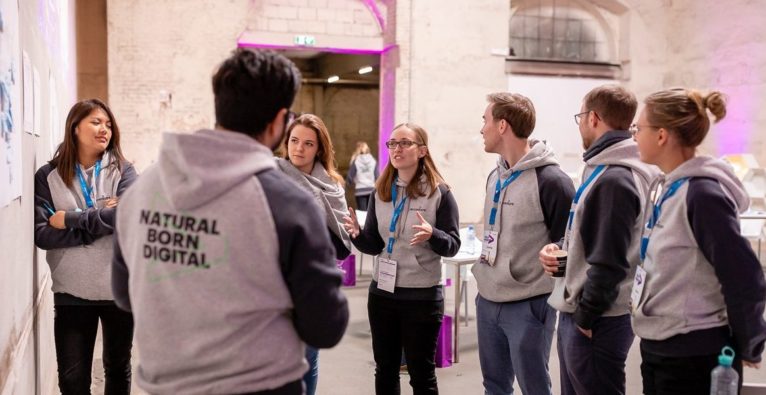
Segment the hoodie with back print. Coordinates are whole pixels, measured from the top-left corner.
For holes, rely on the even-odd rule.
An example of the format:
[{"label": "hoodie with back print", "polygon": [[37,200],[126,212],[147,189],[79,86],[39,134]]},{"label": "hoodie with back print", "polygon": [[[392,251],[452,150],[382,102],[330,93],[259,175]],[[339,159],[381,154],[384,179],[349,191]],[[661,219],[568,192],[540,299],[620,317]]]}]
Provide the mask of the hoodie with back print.
[{"label": "hoodie with back print", "polygon": [[135,340],[142,354],[136,382],[149,393],[166,394],[246,393],[274,389],[300,380],[306,369],[303,342],[318,348],[332,347],[340,340],[348,321],[347,301],[340,291],[341,272],[337,269],[323,214],[310,195],[277,170],[270,150],[245,134],[216,130],[204,130],[191,134],[164,134],[158,163],[152,167],[125,193],[117,213],[117,242],[113,267],[113,290],[118,306],[132,311],[135,319]]}]

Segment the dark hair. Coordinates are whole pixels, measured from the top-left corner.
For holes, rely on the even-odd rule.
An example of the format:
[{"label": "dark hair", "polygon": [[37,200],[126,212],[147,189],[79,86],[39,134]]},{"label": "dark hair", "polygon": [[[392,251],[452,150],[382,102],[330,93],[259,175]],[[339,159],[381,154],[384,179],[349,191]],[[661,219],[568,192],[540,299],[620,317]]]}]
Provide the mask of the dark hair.
[{"label": "dark hair", "polygon": [[635,116],[638,104],[637,100],[634,94],[626,89],[618,85],[611,84],[597,87],[590,91],[584,98],[584,106],[586,111],[595,111],[599,117],[610,127],[619,130],[628,130]]},{"label": "dark hair", "polygon": [[105,152],[111,153],[112,161],[107,166],[116,166],[120,172],[122,169],[122,164],[125,160],[120,147],[120,133],[118,125],[113,114],[107,105],[99,99],[87,99],[74,104],[70,110],[66,120],[64,138],[54,155],[53,159],[49,162],[51,166],[56,168],[61,178],[68,187],[71,187],[75,174],[75,167],[78,161],[78,146],[75,131],[80,122],[95,110],[102,110],[108,117],[111,124],[111,138]]},{"label": "dark hair", "polygon": [[337,172],[337,165],[335,161],[335,153],[329,132],[323,121],[317,116],[313,114],[303,114],[293,121],[288,128],[284,140],[283,145],[284,149],[283,158],[289,160],[288,147],[291,134],[293,130],[296,126],[300,125],[312,130],[316,133],[318,142],[318,149],[315,160],[321,163],[331,178],[341,185],[344,183],[343,177]]},{"label": "dark hair", "polygon": [[[436,191],[440,184],[448,187],[438,170],[430,154],[430,150],[427,150],[425,156],[419,159],[419,163],[413,178],[406,187],[406,196],[412,199],[419,197],[426,196],[431,197]],[[385,202],[391,202],[391,190],[397,171],[393,166],[389,155],[389,160],[381,175],[376,182],[376,189],[381,200]],[[402,123],[393,128],[394,132],[398,129],[403,128],[413,131],[420,141],[414,141],[418,144],[428,148],[428,136],[426,131],[418,125],[411,123]],[[424,174],[430,191],[422,191],[421,186],[420,179]]]},{"label": "dark hair", "polygon": [[301,79],[300,73],[293,63],[285,57],[270,50],[253,50],[240,48],[233,51],[232,55],[222,63],[213,77],[212,82],[215,99],[216,123],[227,130],[243,133],[253,137],[260,135],[281,109],[290,108],[300,87]]},{"label": "dark hair", "polygon": [[496,120],[505,120],[510,126],[515,136],[519,138],[528,138],[534,130],[536,119],[535,109],[531,101],[525,96],[518,94],[503,92],[488,94],[486,99],[493,104],[492,109],[492,117]]},{"label": "dark hair", "polygon": [[699,91],[688,89],[678,88],[656,92],[645,98],[647,119],[652,127],[664,128],[678,137],[682,145],[686,147],[696,147],[702,143],[710,128],[708,109],[714,117],[716,123],[726,116],[726,107],[725,98],[721,92],[714,91],[704,95]]}]

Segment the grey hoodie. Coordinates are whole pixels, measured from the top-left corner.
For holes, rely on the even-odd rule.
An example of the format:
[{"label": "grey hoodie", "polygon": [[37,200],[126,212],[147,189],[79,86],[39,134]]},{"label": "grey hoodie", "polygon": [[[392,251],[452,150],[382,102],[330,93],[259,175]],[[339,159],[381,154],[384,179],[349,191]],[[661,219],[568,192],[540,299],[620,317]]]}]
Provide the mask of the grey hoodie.
[{"label": "grey hoodie", "polygon": [[118,211],[117,245],[115,249],[113,288],[118,306],[133,310],[135,321],[135,341],[142,354],[137,376],[138,385],[150,393],[171,394],[244,393],[276,388],[300,379],[306,369],[302,339],[316,347],[328,347],[338,342],[348,319],[346,301],[338,289],[341,277],[333,258],[334,253],[321,211],[310,195],[277,171],[271,151],[247,135],[232,132],[203,130],[193,134],[165,134],[157,163],[125,194]]},{"label": "grey hoodie", "polygon": [[[645,259],[642,266],[646,271],[644,288],[638,305],[633,314],[633,326],[637,335],[643,339],[665,340],[677,335],[730,325],[736,342],[736,354],[750,361],[760,360],[766,328],[762,317],[765,294],[763,272],[749,245],[739,234],[736,212],[744,212],[749,206],[749,197],[727,162],[709,157],[700,156],[690,159],[656,182],[665,191],[678,179],[689,178],[662,204],[660,218],[653,228],[643,230],[649,239]],[[673,352],[700,352],[707,344],[698,344],[693,351],[680,350],[676,346]],[[715,354],[722,345],[714,343],[710,352]],[[727,207],[726,201],[735,205]]]},{"label": "grey hoodie", "polygon": [[573,182],[559,167],[553,151],[542,141],[530,140],[531,150],[511,168],[501,157],[487,180],[484,213],[484,230],[490,229],[489,220],[497,179],[506,180],[515,171],[522,171],[519,177],[506,187],[500,195],[494,230],[499,232],[498,249],[494,265],[478,263],[473,266],[472,271],[476,278],[480,294],[484,299],[500,303],[521,300],[552,292],[553,280],[544,273],[538,259],[538,253],[545,244],[558,241],[564,234],[567,214],[574,192]]},{"label": "grey hoodie", "polygon": [[371,154],[365,153],[357,156],[352,162],[349,167],[349,172],[347,178],[347,183],[354,185],[355,191],[355,195],[359,196],[371,194],[375,186],[375,182],[378,176],[377,162]]},{"label": "grey hoodie", "polygon": [[[651,181],[659,175],[659,168],[640,162],[636,143],[630,139],[628,132],[614,131],[602,137],[606,140],[618,138],[623,139],[612,143],[586,161],[581,180],[586,181],[598,165],[606,165],[606,169],[585,188],[576,207],[572,223],[565,236],[568,241],[568,257],[565,277],[556,279],[554,289],[549,299],[549,304],[561,312],[574,313],[577,324],[586,329],[591,329],[592,322],[599,316],[616,316],[629,314],[630,291],[635,270],[639,262],[639,250],[641,234],[646,216],[643,209],[648,195]],[[610,194],[618,183],[623,183],[618,189],[637,201],[635,205],[638,214],[627,219],[627,223],[614,224],[613,210],[630,202],[613,202],[611,207],[597,207],[590,195],[596,189],[600,189],[604,199],[617,199]],[[594,223],[585,223],[583,219],[598,218],[603,222],[598,225],[619,226],[618,231],[629,234],[614,235],[610,228],[594,228]],[[627,244],[616,249],[609,237],[617,237]],[[586,237],[590,239],[591,249],[587,251],[583,242]],[[600,281],[610,284],[606,290],[601,287]],[[587,305],[580,305],[585,297],[589,301]],[[591,210],[589,215],[584,214],[586,210]]]}]

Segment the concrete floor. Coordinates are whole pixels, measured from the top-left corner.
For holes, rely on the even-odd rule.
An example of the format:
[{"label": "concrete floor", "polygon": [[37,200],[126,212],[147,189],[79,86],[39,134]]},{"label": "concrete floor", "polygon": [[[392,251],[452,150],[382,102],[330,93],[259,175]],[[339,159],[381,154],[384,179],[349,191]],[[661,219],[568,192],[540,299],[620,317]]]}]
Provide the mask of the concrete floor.
[{"label": "concrete floor", "polygon": [[[320,371],[318,389],[319,395],[357,395],[374,393],[374,368],[369,327],[366,310],[367,290],[371,279],[370,268],[370,260],[366,256],[363,276],[358,279],[357,286],[344,288],[350,304],[350,321],[346,334],[340,344],[334,348],[320,351]],[[478,358],[478,350],[474,301],[476,294],[476,286],[471,278],[469,299],[471,315],[467,326],[460,325],[460,362],[448,368],[437,369],[439,387],[441,395],[462,395],[483,394],[482,381]],[[636,339],[629,354],[627,365],[627,394],[641,394],[640,355]],[[554,393],[559,393],[559,366],[554,339],[550,360],[550,367]],[[103,376],[100,357],[94,361],[94,373],[93,394],[103,394]],[[745,369],[745,382],[754,382],[766,385],[766,367],[759,370]],[[454,311],[452,298],[453,290],[449,287],[446,292],[448,297],[445,310],[449,314]],[[407,375],[402,375],[402,395],[412,394]],[[134,349],[134,371],[139,357],[138,352]],[[146,394],[134,385],[132,394]],[[97,346],[96,355],[101,355],[100,346]],[[522,393],[516,388],[516,394]]]}]

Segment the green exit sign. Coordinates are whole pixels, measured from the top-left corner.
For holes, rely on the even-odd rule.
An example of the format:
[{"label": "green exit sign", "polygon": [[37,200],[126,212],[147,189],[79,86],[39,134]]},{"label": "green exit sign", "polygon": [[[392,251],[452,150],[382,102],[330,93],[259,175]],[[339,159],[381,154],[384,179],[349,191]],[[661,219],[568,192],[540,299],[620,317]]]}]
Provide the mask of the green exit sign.
[{"label": "green exit sign", "polygon": [[314,36],[306,35],[296,35],[294,39],[294,43],[295,45],[304,46],[314,46],[316,43],[315,38]]}]

